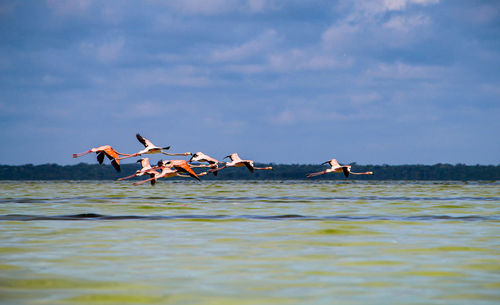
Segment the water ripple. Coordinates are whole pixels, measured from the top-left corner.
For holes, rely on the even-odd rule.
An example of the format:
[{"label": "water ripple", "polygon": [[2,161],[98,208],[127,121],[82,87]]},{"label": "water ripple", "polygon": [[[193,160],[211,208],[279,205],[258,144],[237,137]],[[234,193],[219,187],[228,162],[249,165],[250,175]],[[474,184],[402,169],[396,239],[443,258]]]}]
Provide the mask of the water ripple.
[{"label": "water ripple", "polygon": [[250,202],[259,201],[274,202],[278,201],[282,202],[325,201],[358,201],[362,200],[373,201],[500,201],[500,197],[472,197],[468,196],[446,197],[416,197],[394,196],[335,196],[315,197],[267,196],[244,196],[236,197],[208,196],[186,197],[135,197],[131,196],[123,197],[93,197],[79,196],[77,197],[63,197],[41,198],[0,198],[0,204],[13,203],[45,203],[56,202],[77,201],[81,202],[88,201],[101,201],[114,200],[112,201],[142,200],[146,199],[151,200],[188,201],[193,201],[197,200],[204,201],[233,201]]},{"label": "water ripple", "polygon": [[82,213],[84,214],[62,215],[30,215],[16,214],[0,215],[0,221],[32,221],[51,220],[55,221],[68,220],[76,221],[81,220],[179,220],[177,219],[186,220],[298,220],[327,221],[369,221],[378,220],[401,221],[411,221],[415,222],[426,221],[500,221],[500,216],[490,216],[470,215],[460,216],[438,215],[427,215],[405,216],[382,215],[360,216],[341,215],[321,216],[292,214],[276,215],[201,215],[197,214],[175,215],[105,215],[93,213]]}]

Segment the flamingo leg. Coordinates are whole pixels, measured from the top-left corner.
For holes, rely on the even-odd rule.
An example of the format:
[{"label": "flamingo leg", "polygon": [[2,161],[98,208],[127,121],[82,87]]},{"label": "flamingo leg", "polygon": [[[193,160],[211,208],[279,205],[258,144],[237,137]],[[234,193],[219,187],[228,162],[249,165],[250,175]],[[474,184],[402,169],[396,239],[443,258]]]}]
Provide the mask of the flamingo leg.
[{"label": "flamingo leg", "polygon": [[320,171],[322,172],[318,172],[307,174],[306,177],[308,178],[324,174],[327,172],[325,171]]},{"label": "flamingo leg", "polygon": [[213,173],[220,171],[218,170],[221,170],[225,168],[229,166],[224,166],[222,167],[217,168],[213,169],[207,171]]},{"label": "flamingo leg", "polygon": [[118,178],[117,180],[119,181],[135,177],[136,176],[138,175],[136,174],[131,175],[126,177]]},{"label": "flamingo leg", "polygon": [[168,153],[161,151],[161,153],[169,156],[187,156],[192,154],[190,152],[182,153]]},{"label": "flamingo leg", "polygon": [[254,170],[270,170],[273,168],[271,167],[261,167],[263,168],[254,167]]},{"label": "flamingo leg", "polygon": [[[140,154],[134,153],[136,154],[125,155],[125,157],[121,157],[117,159],[120,160],[126,159],[132,157],[138,156]],[[121,155],[123,155],[122,153]]]},{"label": "flamingo leg", "polygon": [[88,151],[79,153],[73,154],[73,158],[76,158],[87,154],[93,151],[89,150]]},{"label": "flamingo leg", "polygon": [[149,181],[155,180],[156,178],[157,177],[152,177],[154,178],[151,178],[137,182],[131,183],[135,186],[140,185]]}]

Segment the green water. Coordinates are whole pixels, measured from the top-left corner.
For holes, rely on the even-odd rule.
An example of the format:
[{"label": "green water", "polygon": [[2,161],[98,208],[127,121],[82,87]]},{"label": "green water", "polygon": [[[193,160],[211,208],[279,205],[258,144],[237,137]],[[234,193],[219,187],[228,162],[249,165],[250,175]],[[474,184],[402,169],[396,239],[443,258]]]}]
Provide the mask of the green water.
[{"label": "green water", "polygon": [[364,182],[350,181],[214,181],[193,182],[161,181],[154,187],[147,185],[135,187],[128,182],[0,182],[0,304],[409,304],[500,304],[500,183],[424,182]]}]

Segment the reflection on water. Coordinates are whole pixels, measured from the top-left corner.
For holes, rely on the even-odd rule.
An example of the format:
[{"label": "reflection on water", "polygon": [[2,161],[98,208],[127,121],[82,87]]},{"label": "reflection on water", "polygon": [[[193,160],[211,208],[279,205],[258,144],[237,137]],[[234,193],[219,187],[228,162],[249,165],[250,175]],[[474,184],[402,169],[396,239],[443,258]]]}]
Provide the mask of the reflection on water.
[{"label": "reflection on water", "polygon": [[497,304],[500,300],[500,184],[495,182],[365,182],[350,181],[223,181],[219,182],[163,181],[155,186],[132,187],[129,182],[0,182],[0,304],[265,304]]}]

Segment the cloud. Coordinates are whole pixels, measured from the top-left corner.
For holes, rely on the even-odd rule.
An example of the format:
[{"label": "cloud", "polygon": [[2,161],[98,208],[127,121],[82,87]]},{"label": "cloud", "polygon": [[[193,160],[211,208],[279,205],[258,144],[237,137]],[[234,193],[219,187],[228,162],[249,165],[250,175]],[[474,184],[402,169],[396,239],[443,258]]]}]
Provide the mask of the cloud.
[{"label": "cloud", "polygon": [[443,78],[446,71],[446,69],[442,67],[436,66],[410,65],[399,62],[392,64],[388,64],[382,63],[378,64],[373,68],[371,68],[364,72],[363,78],[376,79],[403,80],[414,80],[435,81]]},{"label": "cloud", "polygon": [[321,36],[323,46],[328,49],[332,49],[341,50],[348,48],[355,44],[357,39],[357,35],[360,29],[360,25],[353,25],[346,23],[341,23],[333,25],[326,30]]},{"label": "cloud", "polygon": [[93,1],[91,0],[73,0],[69,1],[65,0],[47,0],[48,6],[52,8],[56,13],[63,15],[81,14],[87,10],[91,5]]},{"label": "cloud", "polygon": [[183,1],[167,1],[165,4],[185,14],[202,15],[216,15],[225,13],[231,11],[239,5],[238,0],[206,0],[202,1],[194,0],[185,0]]},{"label": "cloud", "polygon": [[214,51],[211,56],[213,60],[218,61],[240,61],[248,58],[254,56],[261,56],[265,51],[269,51],[279,40],[276,30],[270,29],[272,30],[268,30],[256,38],[252,40],[246,42],[238,46]]},{"label": "cloud", "polygon": [[351,109],[345,111],[333,110],[323,106],[318,107],[310,106],[306,107],[299,105],[295,105],[287,107],[287,108],[268,117],[268,123],[275,125],[293,125],[314,123],[315,124],[322,124],[326,122],[357,122],[367,120],[378,117],[377,113],[371,113],[362,109],[355,110]]},{"label": "cloud", "polygon": [[140,69],[136,69],[123,77],[131,86],[140,87],[147,87],[159,85],[189,87],[206,87],[215,83],[209,76],[207,72],[202,69],[197,68],[194,66],[187,65],[183,66],[177,66],[169,68]]},{"label": "cloud", "polygon": [[366,92],[368,93],[357,94],[353,94],[350,96],[351,102],[352,105],[357,106],[364,106],[381,100],[382,98],[380,94],[375,92]]},{"label": "cloud", "polygon": [[60,77],[52,75],[47,74],[42,77],[42,84],[43,84],[47,86],[58,85],[63,83],[64,81],[64,79]]},{"label": "cloud", "polygon": [[259,12],[264,11],[267,5],[267,1],[265,0],[248,0],[248,6],[251,12]]},{"label": "cloud", "polygon": [[430,19],[428,16],[419,15],[415,16],[394,16],[381,26],[387,29],[405,33],[406,34],[411,31],[418,27],[430,24]]},{"label": "cloud", "polygon": [[94,42],[84,42],[80,44],[80,51],[84,54],[92,57],[104,63],[109,63],[114,61],[118,59],[122,52],[124,48],[125,44],[125,39],[122,37],[118,37],[98,44]]},{"label": "cloud", "polygon": [[350,60],[346,59],[342,60],[338,59],[332,54],[321,52],[315,53],[314,50],[306,50],[294,49],[286,52],[269,55],[269,63],[272,70],[281,72],[288,71],[315,70],[326,70],[342,66],[346,66],[350,64]]}]

